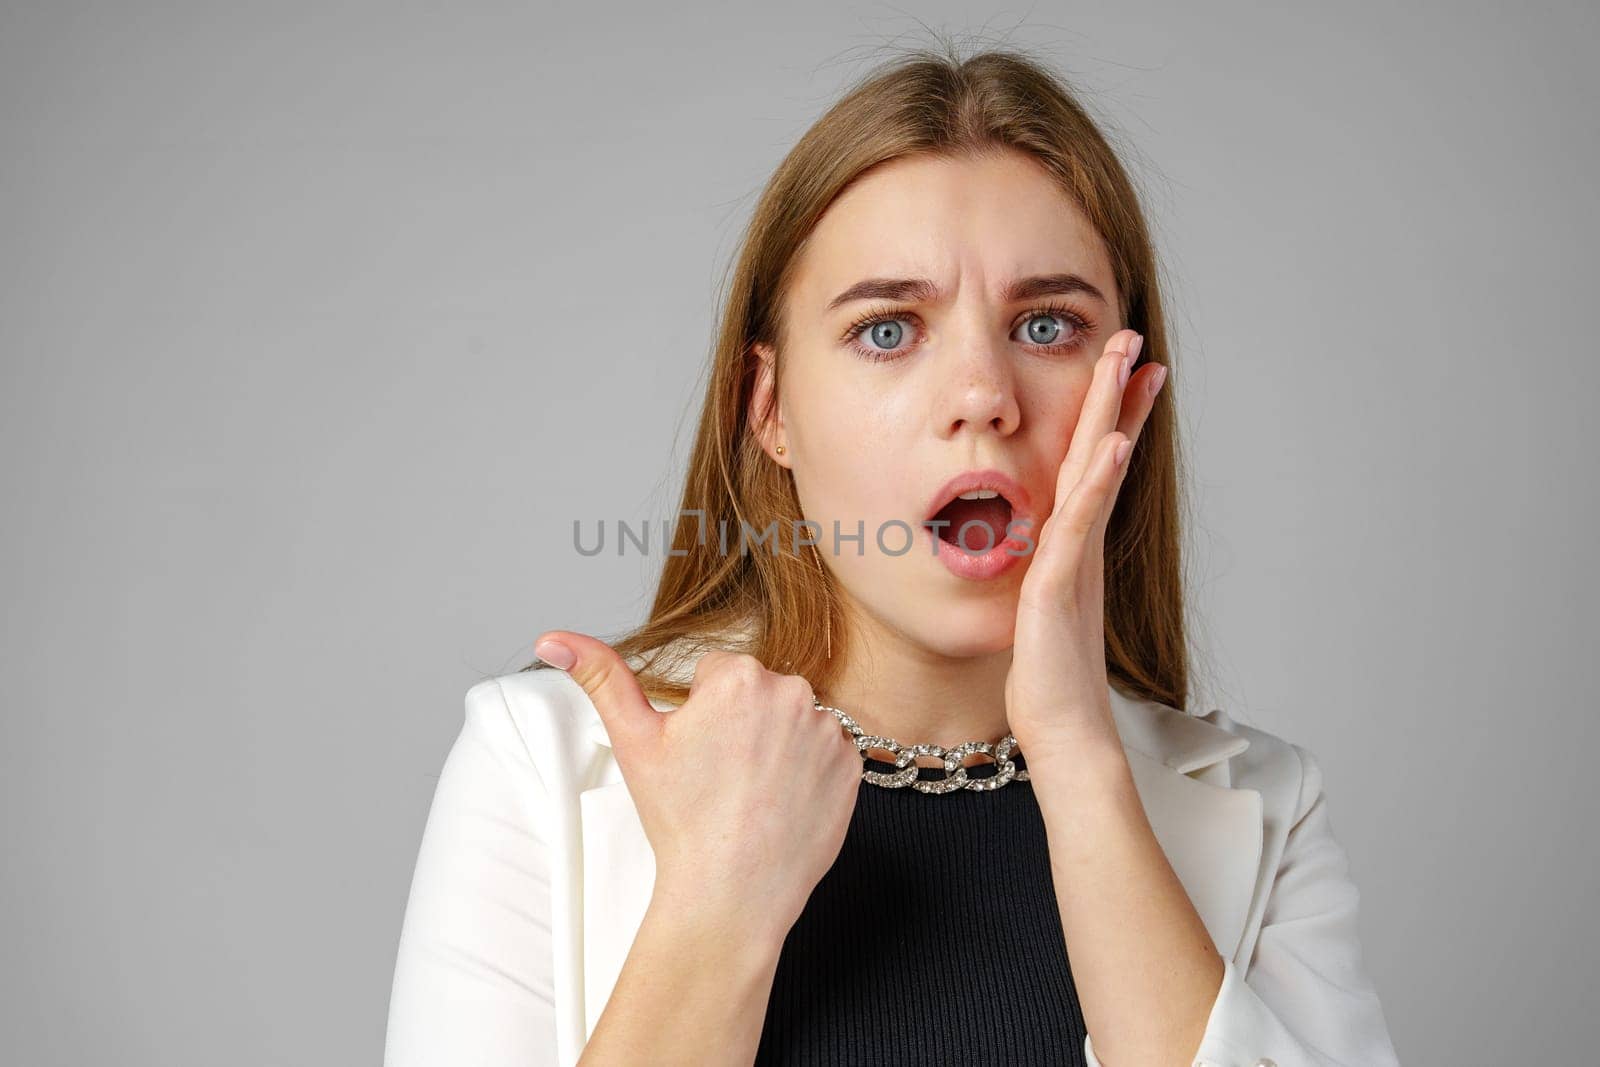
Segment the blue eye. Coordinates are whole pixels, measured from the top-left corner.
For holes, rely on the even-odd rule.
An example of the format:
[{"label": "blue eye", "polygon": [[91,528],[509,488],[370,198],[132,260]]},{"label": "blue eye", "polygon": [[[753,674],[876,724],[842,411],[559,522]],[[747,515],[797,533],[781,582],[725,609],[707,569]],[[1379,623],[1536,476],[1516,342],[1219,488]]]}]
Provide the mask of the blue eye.
[{"label": "blue eye", "polygon": [[1063,330],[1062,326],[1053,321],[1061,317],[1053,313],[1039,313],[1031,317],[1023,324],[1028,335],[1027,340],[1031,343],[1042,345],[1053,345]]},{"label": "blue eye", "polygon": [[894,349],[900,344],[904,331],[899,320],[890,319],[880,321],[872,325],[868,333],[873,343],[887,349]]},{"label": "blue eye", "polygon": [[909,321],[909,316],[896,316],[886,313],[879,313],[861,320],[850,328],[846,338],[851,347],[868,360],[886,360],[897,356],[901,345],[909,343],[909,332],[903,324]]},{"label": "blue eye", "polygon": [[[1096,328],[1093,322],[1069,307],[1047,304],[1031,310],[1012,332],[1011,338],[1052,354],[1064,354],[1078,350],[1094,335]],[[873,361],[885,361],[898,358],[917,340],[913,335],[918,317],[909,312],[896,313],[889,308],[870,312],[849,327],[840,340],[863,358]]]}]

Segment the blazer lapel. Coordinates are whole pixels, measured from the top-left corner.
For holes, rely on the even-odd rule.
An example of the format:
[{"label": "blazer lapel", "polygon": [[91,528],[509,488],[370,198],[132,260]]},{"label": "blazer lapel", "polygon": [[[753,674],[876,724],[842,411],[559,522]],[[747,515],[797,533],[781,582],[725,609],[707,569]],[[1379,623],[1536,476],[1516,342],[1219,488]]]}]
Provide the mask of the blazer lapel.
[{"label": "blazer lapel", "polygon": [[[1237,955],[1247,943],[1245,933],[1263,857],[1263,800],[1256,790],[1232,788],[1226,760],[1248,749],[1250,740],[1188,713],[1151,701],[1128,697],[1110,686],[1111,705],[1137,789],[1154,834],[1221,954],[1243,967]],[[653,852],[614,758],[604,759],[597,784],[581,792],[583,970],[585,1041],[591,1033],[622,969],[653,892],[655,869]],[[589,740],[609,751],[609,740],[597,713],[586,728]],[[673,706],[652,702],[659,711]]]},{"label": "blazer lapel", "polygon": [[[655,867],[654,854],[611,748],[603,723],[590,702],[591,715],[585,734],[606,758],[601,763],[596,785],[579,793],[582,845],[582,874],[581,883],[583,939],[584,1041],[588,1040],[616,982],[646,912],[654,887]],[[657,710],[668,711],[675,705],[650,701]]]},{"label": "blazer lapel", "polygon": [[1221,955],[1233,958],[1243,936],[1257,878],[1263,838],[1262,801],[1257,791],[1220,787],[1180,774],[1132,749],[1127,754],[1145,811],[1154,834]]},{"label": "blazer lapel", "polygon": [[653,854],[626,785],[620,780],[583,791],[579,796],[582,824],[583,967],[585,1040],[591,1035],[618,977],[646,912],[653,889],[655,867]]},{"label": "blazer lapel", "polygon": [[1153,701],[1131,698],[1111,686],[1111,705],[1140,797],[1153,832],[1220,953],[1243,968],[1245,960],[1239,957],[1255,891],[1263,873],[1264,805],[1259,791],[1232,787],[1227,760],[1246,751],[1251,741],[1199,717]]}]

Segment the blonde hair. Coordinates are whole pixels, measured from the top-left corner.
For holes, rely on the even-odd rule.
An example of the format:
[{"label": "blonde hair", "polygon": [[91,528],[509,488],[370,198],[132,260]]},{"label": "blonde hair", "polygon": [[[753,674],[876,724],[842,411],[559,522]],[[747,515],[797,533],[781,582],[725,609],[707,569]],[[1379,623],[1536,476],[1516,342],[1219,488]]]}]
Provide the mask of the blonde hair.
[{"label": "blonde hair", "polygon": [[[678,704],[688,696],[688,666],[705,647],[732,648],[752,654],[770,669],[804,676],[819,694],[830,689],[838,659],[828,653],[848,639],[833,580],[814,550],[799,554],[777,537],[777,549],[737,550],[741,522],[760,532],[776,521],[784,531],[803,517],[790,472],[763,453],[747,415],[757,362],[751,345],[767,341],[783,359],[784,299],[793,268],[809,234],[836,196],[871,167],[914,154],[955,156],[1019,149],[1037,160],[1082,211],[1104,241],[1122,303],[1122,322],[1145,336],[1140,360],[1173,364],[1160,299],[1157,262],[1135,188],[1105,136],[1063,83],[1033,59],[1010,50],[986,50],[963,60],[948,51],[919,48],[868,73],[803,134],[767,183],[746,229],[727,286],[704,401],[681,498],[680,515],[697,511],[704,516],[705,538],[694,521],[680,522],[645,623],[609,643],[632,664],[649,698]],[[1104,631],[1108,678],[1128,694],[1185,709],[1189,672],[1180,550],[1180,458],[1172,390],[1161,391],[1141,434],[1107,529]],[[732,539],[726,552],[717,533],[724,522]]]}]

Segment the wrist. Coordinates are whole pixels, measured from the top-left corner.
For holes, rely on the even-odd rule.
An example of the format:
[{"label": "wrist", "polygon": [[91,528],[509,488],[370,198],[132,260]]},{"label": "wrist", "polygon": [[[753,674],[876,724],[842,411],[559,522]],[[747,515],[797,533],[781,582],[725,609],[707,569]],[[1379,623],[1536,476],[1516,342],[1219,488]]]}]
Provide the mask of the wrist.
[{"label": "wrist", "polygon": [[1059,796],[1080,805],[1085,798],[1118,797],[1135,790],[1131,767],[1119,740],[1097,739],[1070,744],[1044,744],[1024,749],[1031,784],[1042,799]]},{"label": "wrist", "polygon": [[1079,768],[1085,773],[1112,773],[1120,766],[1126,766],[1126,757],[1119,733],[1108,712],[1103,718],[1096,716],[1086,720],[1057,715],[1043,717],[1047,725],[1027,730],[1026,734],[1012,729],[1031,770],[1034,766],[1059,765],[1066,769]]},{"label": "wrist", "polygon": [[684,929],[714,948],[726,946],[737,949],[739,954],[758,962],[771,958],[774,962],[793,922],[786,922],[771,906],[731,886],[724,886],[700,875],[691,877],[666,876],[656,880],[647,912]]}]

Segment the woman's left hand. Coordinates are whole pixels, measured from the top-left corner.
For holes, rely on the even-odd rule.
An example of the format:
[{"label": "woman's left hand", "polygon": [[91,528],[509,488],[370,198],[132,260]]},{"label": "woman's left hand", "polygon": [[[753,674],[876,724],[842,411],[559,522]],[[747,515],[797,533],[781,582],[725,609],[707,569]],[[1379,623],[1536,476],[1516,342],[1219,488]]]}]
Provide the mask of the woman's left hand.
[{"label": "woman's left hand", "polygon": [[1107,689],[1104,629],[1104,537],[1107,524],[1128,466],[1127,460],[1165,376],[1165,367],[1151,363],[1130,374],[1143,340],[1134,330],[1120,330],[1107,341],[1084,401],[1069,449],[1059,470],[1052,513],[1036,534],[1033,556],[1021,587],[1014,637],[1013,657],[1006,683],[1007,722],[1030,768],[1038,768],[1058,753],[1121,752]]}]

